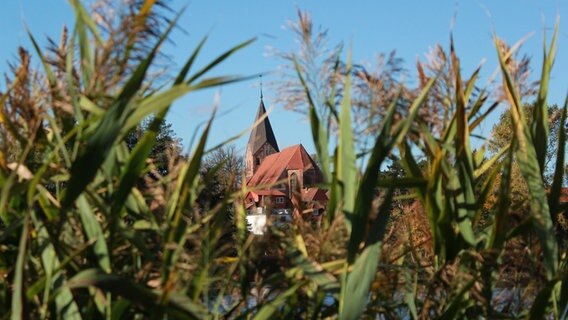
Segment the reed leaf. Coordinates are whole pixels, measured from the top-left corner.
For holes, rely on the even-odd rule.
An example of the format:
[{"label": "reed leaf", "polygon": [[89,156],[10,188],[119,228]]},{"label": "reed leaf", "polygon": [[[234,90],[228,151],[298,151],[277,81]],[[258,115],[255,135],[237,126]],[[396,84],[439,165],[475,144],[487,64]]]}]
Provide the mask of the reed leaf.
[{"label": "reed leaf", "polygon": [[556,41],[558,30],[558,20],[555,25],[554,30],[548,53],[546,49],[546,39],[543,44],[543,64],[541,72],[541,76],[539,90],[533,110],[533,114],[532,121],[530,125],[531,135],[534,142],[539,141],[534,146],[538,162],[542,175],[544,175],[545,167],[545,160],[547,148],[549,131],[547,104],[548,89],[551,70],[554,63],[556,52]]},{"label": "reed leaf", "polygon": [[[348,245],[348,262],[351,264],[354,260],[361,242],[365,238],[367,221],[371,212],[372,203],[376,196],[375,188],[379,175],[380,168],[384,160],[390,153],[393,146],[394,142],[398,137],[391,137],[389,130],[392,126],[392,123],[398,100],[398,95],[392,102],[389,107],[380,134],[378,135],[357,192],[354,211],[351,218],[352,226],[352,230]],[[407,117],[406,121],[412,121],[413,119]],[[399,134],[405,134],[405,132],[396,132]]]},{"label": "reed leaf", "polygon": [[554,176],[553,177],[553,181],[548,198],[548,202],[553,222],[557,223],[557,219],[559,211],[559,203],[563,180],[565,173],[565,163],[566,141],[566,121],[568,109],[568,97],[567,95],[563,108],[561,112],[561,116],[558,135],[558,147],[556,156]]},{"label": "reed leaf", "polygon": [[561,280],[560,293],[559,291],[558,298],[558,302],[559,318],[566,318],[568,315],[568,273],[565,273]]},{"label": "reed leaf", "polygon": [[475,183],[474,178],[474,165],[471,150],[469,144],[470,135],[466,107],[467,100],[469,99],[464,92],[460,69],[460,64],[455,53],[452,40],[451,53],[454,68],[456,112],[455,117],[457,125],[457,133],[455,143],[457,167],[457,174],[452,176],[456,193],[455,200],[456,198],[457,219],[461,234],[466,242],[470,245],[474,245],[476,241],[473,229],[472,220],[475,215],[475,210],[474,206],[477,201],[474,192]]},{"label": "reed leaf", "polygon": [[179,17],[179,14],[172,22],[152,50],[141,64],[137,68],[125,85],[123,89],[101,120],[96,132],[88,139],[84,152],[80,154],[73,164],[70,171],[71,178],[62,201],[62,207],[68,209],[95,176],[99,168],[110,153],[118,137],[125,120],[125,111],[142,85],[146,72],[155,57],[160,46],[167,37]]},{"label": "reed leaf", "polygon": [[557,283],[557,281],[551,281],[545,284],[545,285],[536,296],[529,313],[528,319],[542,319],[546,314],[547,309],[553,292],[553,290]]},{"label": "reed leaf", "polygon": [[86,10],[76,1],[70,1],[81,8],[76,8],[76,13],[75,34],[77,38],[77,42],[79,46],[80,60],[79,62],[81,70],[81,75],[83,78],[83,84],[86,86],[90,86],[95,67],[93,63],[90,41],[86,30],[84,16],[88,16],[88,14],[81,14]]},{"label": "reed leaf", "polygon": [[93,35],[94,39],[99,46],[103,41],[99,29],[96,24],[91,18],[91,16],[84,6],[83,6],[81,2],[77,0],[69,0],[72,7],[75,12],[76,20],[81,22],[85,24],[85,25]]},{"label": "reed leaf", "polygon": [[467,294],[469,290],[473,287],[474,281],[472,280],[465,284],[457,293],[455,297],[453,297],[447,307],[439,318],[441,320],[448,320],[460,318],[462,316],[465,309],[463,304],[468,303],[467,298]]},{"label": "reed leaf", "polygon": [[301,67],[294,55],[293,61],[298,79],[302,85],[308,102],[310,125],[313,141],[314,141],[318,158],[321,162],[321,169],[323,173],[325,183],[330,183],[331,180],[330,163],[328,147],[328,143],[329,139],[325,124],[320,120],[312,97],[309,89],[303,77]]},{"label": "reed leaf", "polygon": [[[516,156],[522,174],[528,186],[530,193],[530,202],[531,215],[533,219],[533,226],[542,246],[544,254],[544,266],[546,270],[547,279],[551,279],[555,275],[558,267],[558,253],[556,240],[553,232],[554,228],[552,222],[542,178],[541,171],[535,147],[535,143],[531,140],[531,135],[524,116],[521,102],[517,91],[507,68],[503,53],[498,49],[497,51],[506,94],[511,107],[511,112],[513,123],[513,129],[516,141],[517,141]],[[543,119],[533,119],[533,121],[547,121]],[[495,42],[498,47],[499,42],[496,38]]]},{"label": "reed leaf", "polygon": [[99,266],[104,272],[111,273],[111,264],[108,249],[103,230],[84,195],[79,197],[77,200],[77,205],[84,231],[88,240],[94,242],[93,250],[94,254],[98,261]]},{"label": "reed leaf", "polygon": [[287,302],[303,284],[302,282],[299,282],[289,288],[281,294],[276,297],[275,299],[264,305],[254,317],[253,320],[258,320],[273,319],[278,311],[283,304]]},{"label": "reed leaf", "polygon": [[236,52],[249,45],[257,39],[253,38],[238,44],[217,57],[211,62],[191,76],[186,82],[187,84],[191,84],[209,71],[216,66],[225,60]]},{"label": "reed leaf", "polygon": [[28,35],[30,39],[38,57],[40,60],[48,82],[50,88],[52,89],[56,87],[56,78],[51,67],[47,62],[45,56],[42,51],[36,40],[30,31],[31,30],[27,30]]},{"label": "reed leaf", "polygon": [[11,319],[20,319],[24,318],[24,311],[26,303],[24,299],[24,274],[25,262],[28,251],[29,223],[27,219],[23,223],[18,250],[18,254],[15,267],[14,279],[13,282],[14,286],[11,307],[12,305],[11,314]]},{"label": "reed leaf", "polygon": [[341,103],[339,129],[339,139],[337,147],[337,163],[336,172],[339,189],[339,193],[341,196],[342,210],[346,217],[346,222],[349,230],[351,230],[354,211],[357,186],[357,171],[354,146],[353,131],[351,117],[351,77],[350,73],[351,67],[351,55],[348,58],[347,70],[349,71],[345,81],[343,98]]},{"label": "reed leaf", "polygon": [[503,247],[507,238],[508,214],[509,214],[511,190],[511,177],[514,154],[515,138],[513,138],[512,145],[509,149],[507,157],[505,159],[503,167],[504,169],[501,178],[501,182],[499,196],[499,203],[495,211],[492,223],[492,228],[487,245],[487,247],[501,250]]},{"label": "reed leaf", "polygon": [[70,279],[66,287],[70,289],[96,287],[103,290],[125,298],[137,304],[149,312],[156,315],[169,314],[176,318],[179,317],[193,319],[201,319],[206,315],[206,311],[199,305],[194,303],[185,297],[174,293],[170,294],[166,302],[166,308],[161,307],[161,302],[162,292],[150,290],[129,280],[114,274],[109,274],[98,269],[86,269],[77,274]]},{"label": "reed leaf", "polygon": [[375,277],[386,227],[390,217],[393,189],[390,189],[379,209],[377,217],[372,223],[369,229],[369,232],[365,241],[365,246],[353,265],[352,271],[347,274],[346,282],[342,289],[340,304],[340,319],[358,319],[365,309],[368,302],[369,290],[371,284]]},{"label": "reed leaf", "polygon": [[[174,268],[186,240],[185,231],[187,223],[183,218],[183,213],[186,208],[191,208],[196,198],[199,178],[199,170],[204,153],[207,140],[215,113],[214,112],[202,134],[198,144],[191,158],[181,171],[182,176],[176,190],[177,197],[173,197],[173,201],[168,214],[168,227],[165,238],[166,242],[166,247],[164,248],[162,274],[162,283],[167,283],[170,279],[170,275]],[[175,249],[171,248],[170,244],[175,244]]]}]

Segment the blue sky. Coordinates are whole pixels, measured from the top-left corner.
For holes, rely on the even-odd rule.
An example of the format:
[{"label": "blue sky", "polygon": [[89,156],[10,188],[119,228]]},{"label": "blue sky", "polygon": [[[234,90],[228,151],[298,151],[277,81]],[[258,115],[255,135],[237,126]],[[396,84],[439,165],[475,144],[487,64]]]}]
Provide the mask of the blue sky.
[{"label": "blue sky", "polygon": [[[543,31],[546,27],[549,38],[557,15],[561,16],[557,58],[551,81],[550,102],[562,104],[568,88],[568,21],[568,1],[552,0],[490,0],[433,1],[413,0],[391,1],[326,1],[304,0],[293,1],[211,0],[173,1],[172,7],[178,9],[187,4],[187,9],[180,22],[181,27],[188,32],[175,31],[172,38],[175,43],[164,48],[178,66],[182,64],[202,37],[208,33],[209,37],[198,63],[203,65],[223,51],[240,42],[256,36],[256,41],[220,66],[213,75],[229,74],[250,75],[265,72],[264,83],[278,81],[274,71],[281,62],[267,53],[271,47],[284,51],[295,50],[293,34],[284,27],[290,19],[294,19],[298,8],[310,12],[315,24],[328,30],[330,45],[342,41],[352,48],[354,62],[372,62],[377,54],[396,50],[398,56],[404,59],[406,69],[412,71],[418,58],[422,59],[429,49],[438,43],[448,48],[450,32],[454,35],[457,50],[465,73],[471,72],[482,60],[486,60],[482,74],[486,79],[497,67],[492,39],[493,31],[508,42],[513,43],[530,34],[521,51],[533,57],[533,70],[538,73],[542,54]],[[216,92],[220,93],[220,115],[214,125],[210,140],[211,146],[235,135],[248,127],[252,123],[259,101],[258,80],[235,84],[187,96],[175,105],[168,119],[179,137],[188,145],[194,131],[210,114]],[[4,0],[0,12],[0,29],[2,33],[2,49],[0,53],[0,73],[7,70],[7,61],[15,61],[17,45],[30,46],[23,23],[44,43],[47,34],[58,40],[63,22],[72,27],[72,13],[66,1],[62,0]],[[273,95],[268,86],[264,86],[265,104],[273,110],[270,117],[280,148],[302,142],[309,151],[314,151],[309,128],[303,116],[284,110],[273,102]],[[236,142],[239,149],[244,150],[248,134]],[[487,123],[482,132],[488,136],[492,125]]]}]

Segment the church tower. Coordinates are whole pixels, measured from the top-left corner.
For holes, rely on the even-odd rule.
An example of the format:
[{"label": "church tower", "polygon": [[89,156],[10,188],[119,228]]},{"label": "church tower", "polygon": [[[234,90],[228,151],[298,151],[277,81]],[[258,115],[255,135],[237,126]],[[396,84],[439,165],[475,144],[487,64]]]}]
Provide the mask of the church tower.
[{"label": "church tower", "polygon": [[248,179],[253,176],[257,169],[265,158],[270,155],[279,152],[278,145],[264,106],[262,92],[261,90],[260,103],[255,120],[256,125],[252,131],[247,145],[245,158],[246,162],[245,176]]}]

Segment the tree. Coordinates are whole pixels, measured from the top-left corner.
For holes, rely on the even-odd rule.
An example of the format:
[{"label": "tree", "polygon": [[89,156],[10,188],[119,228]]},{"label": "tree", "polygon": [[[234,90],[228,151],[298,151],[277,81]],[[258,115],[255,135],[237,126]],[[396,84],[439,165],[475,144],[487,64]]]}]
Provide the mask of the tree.
[{"label": "tree", "polygon": [[[169,172],[169,168],[181,158],[181,139],[177,137],[170,123],[163,122],[160,127],[156,137],[156,141],[153,147],[149,157],[155,167],[156,171],[160,176],[166,176]],[[139,125],[127,135],[125,141],[129,150],[132,150],[146,131],[154,119],[153,116]]]},{"label": "tree", "polygon": [[[548,114],[550,130],[547,145],[548,145],[545,162],[545,184],[550,185],[552,181],[552,173],[554,169],[554,160],[555,160],[558,147],[558,134],[560,126],[560,117],[561,111],[556,104],[548,107]],[[498,122],[493,127],[491,135],[491,143],[489,146],[489,150],[493,152],[500,150],[509,144],[513,137],[511,116],[509,111],[506,111],[501,114]],[[525,116],[528,122],[532,120],[533,104],[525,104]]]},{"label": "tree", "polygon": [[[555,167],[554,159],[555,160],[558,147],[558,133],[561,126],[560,119],[561,111],[556,104],[548,107],[548,114],[550,129],[548,140],[547,142],[548,146],[545,161],[544,179],[545,185],[550,186],[552,183],[553,174]],[[488,146],[489,151],[494,153],[506,147],[513,140],[512,121],[510,111],[508,110],[501,114],[497,123],[493,126],[491,134],[491,142]],[[511,189],[511,209],[520,213],[528,208],[529,190],[517,163],[513,163],[511,174],[512,178]],[[528,122],[532,120],[533,104],[525,104],[525,116]],[[495,195],[500,184],[500,180],[498,177],[495,183]],[[493,201],[498,201],[495,197]]]},{"label": "tree", "polygon": [[[197,199],[198,210],[204,212],[215,207],[224,200],[229,200],[230,195],[240,188],[244,175],[245,163],[243,155],[239,153],[234,145],[225,145],[207,154],[202,161],[200,172],[201,180],[203,188]],[[230,255],[235,256],[238,252],[235,246],[236,229],[234,221],[234,206],[229,204],[221,214],[223,225],[223,231],[218,242],[218,248],[224,247],[225,249],[229,248]]]},{"label": "tree", "polygon": [[218,203],[226,196],[240,188],[242,182],[245,165],[244,158],[236,149],[235,145],[226,145],[216,149],[206,156],[202,163],[201,170],[201,177],[205,182],[207,187],[200,194],[198,201],[203,207],[212,206]]},{"label": "tree", "polygon": [[[546,184],[549,185],[552,183],[552,176],[555,164],[554,162],[556,158],[558,147],[558,135],[561,124],[561,111],[557,105],[548,106],[549,131],[549,135],[547,143],[548,148],[545,159],[545,174],[544,179]],[[506,146],[511,141],[513,136],[512,127],[512,122],[510,112],[508,111],[502,113],[497,124],[493,127],[491,135],[492,140],[489,146],[489,150],[494,152]],[[533,105],[528,103],[525,107],[525,116],[528,122],[531,122],[533,111]],[[568,126],[564,125],[564,130],[568,130]]]}]

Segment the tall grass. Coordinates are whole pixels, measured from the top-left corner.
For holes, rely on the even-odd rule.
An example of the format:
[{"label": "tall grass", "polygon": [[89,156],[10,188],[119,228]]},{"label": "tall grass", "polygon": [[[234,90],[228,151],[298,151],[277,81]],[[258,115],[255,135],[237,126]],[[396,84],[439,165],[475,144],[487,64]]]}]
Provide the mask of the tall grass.
[{"label": "tall grass", "polygon": [[[520,90],[511,69],[514,50],[495,38],[506,101],[489,103],[493,89],[478,86],[479,68],[467,78],[461,74],[460,61],[452,43],[447,63],[449,67],[429,75],[422,73],[421,86],[411,94],[399,84],[397,94],[390,95],[364,166],[358,168],[352,114],[353,69],[350,56],[345,64],[334,61],[332,86],[324,99],[306,83],[307,73],[295,56],[291,59],[307,105],[316,151],[330,196],[324,226],[315,228],[300,218],[284,230],[272,226],[264,239],[246,234],[244,199],[246,186],[230,192],[209,207],[200,206],[199,197],[213,182],[216,166],[203,176],[200,169],[209,152],[206,148],[214,111],[190,155],[172,162],[166,176],[156,175],[150,156],[158,131],[175,99],[198,90],[244,79],[231,76],[206,78],[209,72],[249,43],[244,41],[199,68],[194,64],[206,39],[190,54],[178,75],[165,85],[156,86],[150,73],[178,15],[152,39],[139,33],[149,26],[157,3],[146,0],[125,17],[139,25],[126,38],[126,50],[113,51],[113,33],[105,33],[79,1],[70,1],[76,13],[76,25],[49,54],[43,51],[30,33],[34,55],[41,63],[41,71],[30,68],[30,54],[21,49],[20,62],[0,98],[1,115],[0,200],[0,263],[4,281],[0,283],[0,313],[5,318],[126,318],[342,318],[455,318],[566,317],[568,310],[568,279],[565,248],[555,233],[555,223],[561,211],[559,202],[564,166],[566,131],[549,132],[546,108],[550,74],[556,51],[556,32],[546,49],[536,103],[530,121],[525,118]],[[471,146],[472,134],[502,102],[511,108],[514,137],[509,145],[489,156]],[[515,223],[510,219],[511,167],[517,162],[530,191],[530,213],[524,220]],[[537,240],[525,245],[534,279],[527,282],[511,282],[511,247],[520,236]],[[548,190],[543,181],[547,135],[558,134],[559,140],[553,185]],[[433,101],[446,101],[445,115],[435,132],[422,113]],[[151,115],[153,122],[132,150],[126,146],[126,135]],[[395,157],[403,164],[405,176],[391,179],[379,173]],[[497,181],[499,185],[496,205],[486,208]],[[106,65],[111,55],[123,63],[119,69]],[[440,97],[440,80],[451,88]],[[566,122],[566,102],[560,122]],[[401,197],[399,190],[412,190]],[[413,219],[407,202],[412,201]],[[415,242],[419,231],[424,237]]]}]

